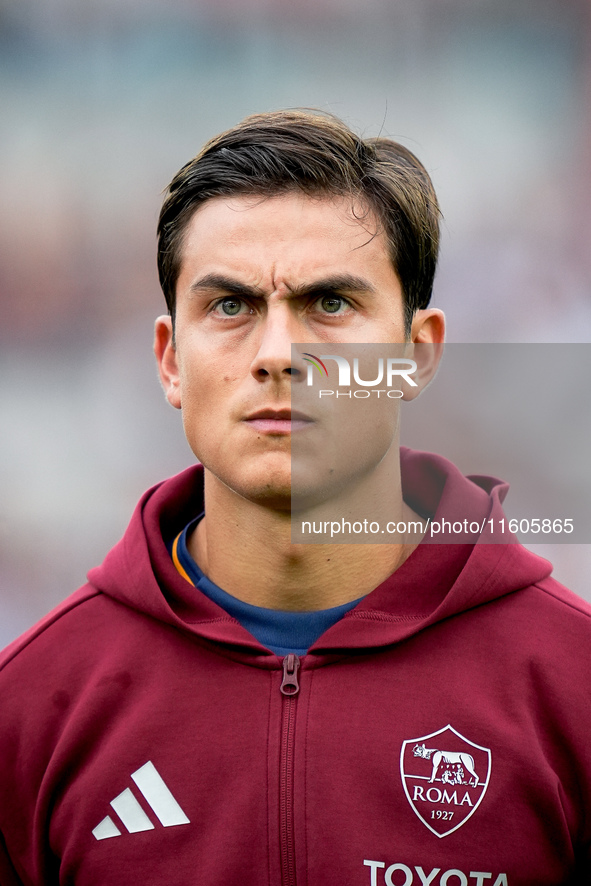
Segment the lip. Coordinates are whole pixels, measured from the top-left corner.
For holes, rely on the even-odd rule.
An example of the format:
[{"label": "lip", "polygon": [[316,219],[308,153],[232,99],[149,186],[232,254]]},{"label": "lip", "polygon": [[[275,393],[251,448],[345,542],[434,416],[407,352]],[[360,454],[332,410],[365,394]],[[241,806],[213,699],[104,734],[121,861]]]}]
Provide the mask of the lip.
[{"label": "lip", "polygon": [[314,420],[306,414],[286,408],[265,408],[256,411],[245,417],[243,421],[257,431],[261,433],[285,436],[310,426]]}]

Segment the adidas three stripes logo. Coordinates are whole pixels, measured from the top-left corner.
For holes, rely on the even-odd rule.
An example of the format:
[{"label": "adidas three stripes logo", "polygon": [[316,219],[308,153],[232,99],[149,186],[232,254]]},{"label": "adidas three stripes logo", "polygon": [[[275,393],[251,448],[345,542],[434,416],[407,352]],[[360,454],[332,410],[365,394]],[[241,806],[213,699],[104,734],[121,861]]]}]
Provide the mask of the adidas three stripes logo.
[{"label": "adidas three stripes logo", "polygon": [[[133,773],[131,777],[138,789],[156,817],[164,827],[187,824],[189,820],[160,775],[153,763],[149,761]],[[154,829],[154,824],[129,787],[112,800],[110,804],[124,827],[130,834]],[[121,835],[122,832],[114,819],[107,815],[91,832],[98,841]]]}]

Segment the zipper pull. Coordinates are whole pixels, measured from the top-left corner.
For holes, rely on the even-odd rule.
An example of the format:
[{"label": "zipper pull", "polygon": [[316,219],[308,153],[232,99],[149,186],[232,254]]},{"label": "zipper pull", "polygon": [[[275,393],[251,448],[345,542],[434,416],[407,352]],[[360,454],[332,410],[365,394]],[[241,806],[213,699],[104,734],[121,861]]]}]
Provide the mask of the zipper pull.
[{"label": "zipper pull", "polygon": [[299,686],[297,674],[300,666],[300,660],[298,656],[292,652],[283,658],[283,677],[280,689],[282,694],[289,696],[294,696],[298,694],[299,690]]}]

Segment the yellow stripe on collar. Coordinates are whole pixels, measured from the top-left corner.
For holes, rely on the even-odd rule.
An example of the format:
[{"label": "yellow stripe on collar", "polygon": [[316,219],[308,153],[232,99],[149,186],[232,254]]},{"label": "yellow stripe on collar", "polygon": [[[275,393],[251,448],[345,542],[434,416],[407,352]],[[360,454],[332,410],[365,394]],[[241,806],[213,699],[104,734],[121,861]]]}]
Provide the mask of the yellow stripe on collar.
[{"label": "yellow stripe on collar", "polygon": [[175,566],[180,575],[194,587],[196,586],[183,567],[179,560],[178,555],[178,543],[182,532],[178,534],[173,543],[172,550],[172,559]]}]

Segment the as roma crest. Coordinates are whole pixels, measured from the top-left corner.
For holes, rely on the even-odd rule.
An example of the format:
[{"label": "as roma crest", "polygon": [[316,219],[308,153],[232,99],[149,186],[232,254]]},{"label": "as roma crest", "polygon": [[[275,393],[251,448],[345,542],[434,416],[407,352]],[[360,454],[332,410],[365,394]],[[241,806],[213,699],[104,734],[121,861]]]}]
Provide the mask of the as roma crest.
[{"label": "as roma crest", "polygon": [[476,811],[483,799],[489,783],[491,768],[491,750],[468,740],[449,724],[443,728],[430,734],[404,741],[401,749],[400,764],[402,783],[411,808],[427,828],[438,837],[447,836],[465,824]]}]

